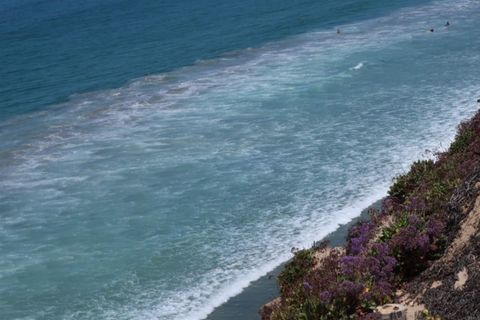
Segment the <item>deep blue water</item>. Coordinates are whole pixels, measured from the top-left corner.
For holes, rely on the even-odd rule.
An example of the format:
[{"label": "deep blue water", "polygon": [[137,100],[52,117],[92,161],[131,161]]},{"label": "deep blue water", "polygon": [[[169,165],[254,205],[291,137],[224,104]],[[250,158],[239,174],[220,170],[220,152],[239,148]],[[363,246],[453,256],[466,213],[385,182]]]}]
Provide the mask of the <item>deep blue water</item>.
[{"label": "deep blue water", "polygon": [[[418,157],[432,157],[432,151],[446,147],[454,135],[456,125],[476,111],[480,84],[480,2],[472,0],[400,1],[190,1],[2,1],[0,9],[0,319],[136,319],[189,320],[202,319],[254,281],[290,258],[290,248],[307,246],[360,213],[361,209],[384,196],[392,179]],[[224,319],[242,319],[238,310]]]},{"label": "deep blue water", "polygon": [[140,1],[118,0],[88,0],[84,1],[68,0],[2,0],[0,4],[0,55],[1,59],[0,80],[0,118],[29,111],[42,110],[55,103],[66,100],[70,95],[119,86],[134,78],[173,70],[183,66],[194,64],[198,60],[217,57],[222,54],[251,47],[257,47],[266,42],[276,40],[318,28],[332,28],[337,25],[381,15],[397,8],[420,1],[395,1],[388,3],[378,0],[344,0],[340,1],[296,0],[236,1],[214,0],[144,0]]}]

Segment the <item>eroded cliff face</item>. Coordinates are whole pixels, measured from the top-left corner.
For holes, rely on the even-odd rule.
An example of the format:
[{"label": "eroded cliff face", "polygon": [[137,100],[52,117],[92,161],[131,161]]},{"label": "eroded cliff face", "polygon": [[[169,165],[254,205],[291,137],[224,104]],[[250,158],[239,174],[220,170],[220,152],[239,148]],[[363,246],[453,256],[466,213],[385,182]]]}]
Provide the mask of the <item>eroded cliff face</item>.
[{"label": "eroded cliff face", "polygon": [[407,297],[404,303],[423,305],[432,314],[437,315],[446,320],[469,319],[480,319],[480,167],[477,167],[467,180],[456,190],[451,199],[449,211],[452,216],[449,236],[452,240],[445,253],[428,268],[406,286]]}]

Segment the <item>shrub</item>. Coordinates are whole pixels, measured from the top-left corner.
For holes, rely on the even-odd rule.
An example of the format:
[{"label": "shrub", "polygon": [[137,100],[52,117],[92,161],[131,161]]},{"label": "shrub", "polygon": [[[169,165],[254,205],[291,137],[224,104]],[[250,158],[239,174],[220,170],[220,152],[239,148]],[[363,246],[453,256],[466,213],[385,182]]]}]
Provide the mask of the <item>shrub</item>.
[{"label": "shrub", "polygon": [[294,256],[292,260],[287,263],[282,271],[279,275],[278,280],[281,290],[295,284],[308,274],[308,273],[312,268],[315,262],[314,259],[314,250],[310,249],[303,250],[298,250],[294,252]]},{"label": "shrub", "polygon": [[465,152],[471,143],[475,136],[475,132],[470,128],[469,123],[462,123],[459,127],[459,129],[455,139],[450,146],[448,153],[452,154],[464,152]]},{"label": "shrub", "polygon": [[399,176],[395,178],[394,184],[390,187],[389,194],[390,196],[398,199],[402,202],[413,192],[420,186],[420,182],[430,173],[435,163],[431,160],[422,160],[414,162],[410,169],[408,173]]},{"label": "shrub", "polygon": [[368,320],[379,319],[379,315],[374,312],[376,306],[393,301],[395,289],[404,282],[417,275],[441,255],[447,244],[446,229],[448,218],[447,205],[454,191],[480,161],[480,111],[470,121],[461,124],[454,142],[446,152],[437,154],[437,160],[423,160],[414,162],[408,173],[396,177],[389,191],[389,195],[383,202],[380,212],[371,211],[370,220],[357,222],[349,231],[344,254],[338,250],[331,250],[321,262],[321,268],[312,268],[315,264],[315,251],[327,250],[324,243],[318,244],[312,249],[297,251],[278,278],[281,289],[282,305],[272,313],[272,320],[298,320],[359,319]]}]

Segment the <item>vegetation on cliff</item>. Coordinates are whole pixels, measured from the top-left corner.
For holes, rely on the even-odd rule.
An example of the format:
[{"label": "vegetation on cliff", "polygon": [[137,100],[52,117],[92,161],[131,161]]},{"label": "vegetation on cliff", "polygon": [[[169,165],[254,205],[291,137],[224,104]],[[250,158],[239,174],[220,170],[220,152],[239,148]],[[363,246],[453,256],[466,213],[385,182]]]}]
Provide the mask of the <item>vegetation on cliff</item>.
[{"label": "vegetation on cliff", "polygon": [[281,303],[272,311],[271,320],[297,320],[358,319],[378,319],[379,315],[375,313],[375,308],[380,305],[394,301],[396,290],[428,268],[440,257],[451,242],[454,230],[459,224],[448,205],[454,191],[463,183],[474,170],[480,159],[480,113],[477,113],[471,120],[460,125],[455,140],[447,151],[437,154],[434,160],[423,160],[413,163],[409,172],[396,178],[381,206],[381,210],[370,210],[370,220],[360,221],[350,229],[347,239],[347,244],[344,250],[329,249],[324,246],[316,246],[310,249],[297,251],[294,257],[285,267],[278,280],[281,288]]}]

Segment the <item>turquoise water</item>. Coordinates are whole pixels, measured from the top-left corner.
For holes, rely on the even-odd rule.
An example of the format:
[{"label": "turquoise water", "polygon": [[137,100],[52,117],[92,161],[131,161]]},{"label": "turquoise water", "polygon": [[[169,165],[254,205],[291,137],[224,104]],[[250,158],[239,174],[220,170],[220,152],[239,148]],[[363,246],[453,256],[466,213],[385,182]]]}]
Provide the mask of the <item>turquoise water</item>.
[{"label": "turquoise water", "polygon": [[[449,2],[443,0],[423,3],[400,2],[385,8],[379,0],[349,3],[308,1],[224,4],[202,1],[190,4],[169,3],[113,1],[57,4],[53,11],[44,1],[6,2],[0,15],[2,53],[0,144],[0,309],[1,319],[202,319],[227,300],[290,257],[290,247],[306,246],[359,214],[360,210],[384,195],[392,178],[418,157],[430,157],[433,150],[447,146],[459,122],[472,114],[478,106],[480,59],[480,2],[468,0]],[[159,12],[177,13],[162,20]],[[452,23],[448,30],[442,26],[447,19]],[[432,25],[436,32],[425,32]]]}]

